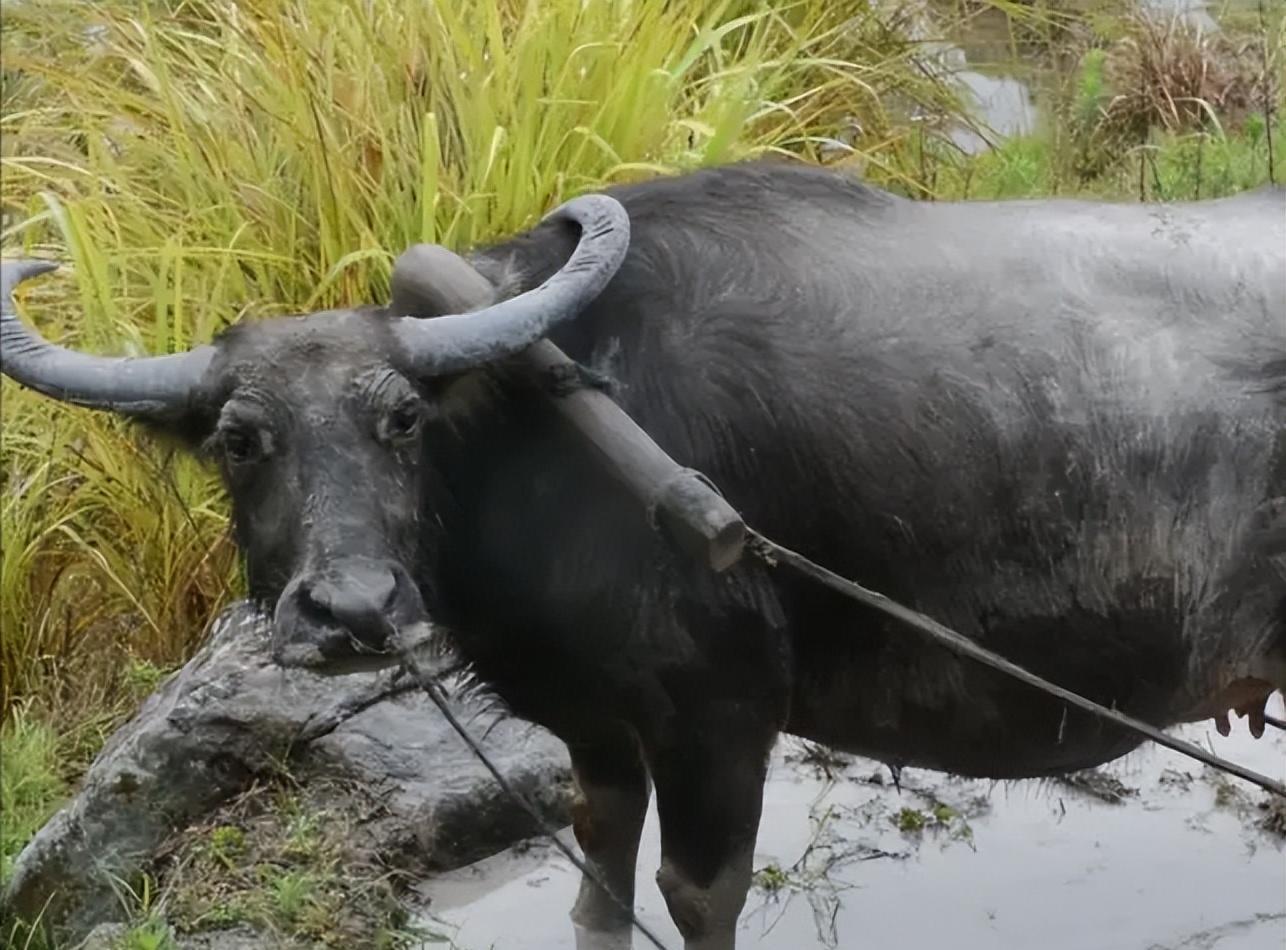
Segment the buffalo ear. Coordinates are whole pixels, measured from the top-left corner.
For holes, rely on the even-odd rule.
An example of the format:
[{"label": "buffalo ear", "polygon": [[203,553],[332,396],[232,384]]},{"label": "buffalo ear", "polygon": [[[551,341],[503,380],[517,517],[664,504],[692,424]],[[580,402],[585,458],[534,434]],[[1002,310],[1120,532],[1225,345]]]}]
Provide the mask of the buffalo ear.
[{"label": "buffalo ear", "polygon": [[412,246],[400,255],[394,265],[391,281],[392,296],[389,307],[389,315],[428,318],[450,314],[467,313],[487,307],[495,302],[498,294],[492,283],[459,255],[440,245],[421,243]]}]

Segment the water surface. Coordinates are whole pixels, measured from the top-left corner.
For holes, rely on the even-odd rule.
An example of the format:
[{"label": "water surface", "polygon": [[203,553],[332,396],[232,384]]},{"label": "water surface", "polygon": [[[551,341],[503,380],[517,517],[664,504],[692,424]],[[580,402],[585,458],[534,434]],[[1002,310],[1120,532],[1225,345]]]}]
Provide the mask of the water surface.
[{"label": "water surface", "polygon": [[[760,877],[781,887],[753,889],[740,923],[739,949],[800,950],[817,947],[1006,950],[1281,950],[1286,944],[1286,839],[1262,829],[1264,793],[1240,780],[1222,778],[1178,754],[1149,745],[1101,770],[1105,778],[1094,793],[1056,782],[989,783],[906,769],[898,792],[884,767],[858,758],[837,766],[799,759],[800,744],[784,739],[774,755],[755,859],[756,869],[781,868]],[[498,855],[422,885],[435,918],[453,927],[457,944],[466,950],[574,950],[568,915],[578,884],[577,872],[548,844],[536,844]],[[1179,735],[1281,780],[1286,780],[1286,733],[1273,730],[1256,742],[1238,719],[1226,740],[1205,724],[1178,730]],[[654,801],[643,835],[636,902],[642,918],[675,950],[683,947],[652,878],[660,858]],[[902,809],[913,809],[929,822],[921,831],[903,831]],[[1283,716],[1282,697],[1274,696],[1273,710]]]}]

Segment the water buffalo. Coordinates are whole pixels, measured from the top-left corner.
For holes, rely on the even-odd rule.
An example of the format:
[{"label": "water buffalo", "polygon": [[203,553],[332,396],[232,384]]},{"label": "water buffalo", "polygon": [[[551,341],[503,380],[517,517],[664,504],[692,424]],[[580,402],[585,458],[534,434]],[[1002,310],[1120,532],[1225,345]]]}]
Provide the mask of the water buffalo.
[{"label": "water buffalo", "polygon": [[[192,353],[126,362],[72,353],[43,341],[14,317],[8,291],[35,267],[6,264],[3,372],[54,397],[127,414],[204,452],[223,470],[252,595],[274,614],[278,655],[284,663],[321,663],[385,644],[389,629],[430,621],[515,715],[543,724],[568,744],[580,793],[574,832],[612,890],[632,901],[639,834],[655,786],[664,858],[656,878],[689,950],[729,949],[748,887],[769,749],[782,731],[887,762],[975,776],[1044,776],[1101,764],[1134,748],[1137,738],[922,640],[881,615],[750,559],[718,575],[678,556],[511,357],[544,334],[609,383],[618,402],[678,461],[707,473],[755,528],[814,559],[931,615],[1047,678],[1159,726],[1240,712],[1261,732],[1263,701],[1286,681],[1286,190],[1269,188],[1221,200],[1153,206],[1065,200],[923,203],[899,198],[832,170],[757,161],[631,184],[464,258],[418,246],[396,262],[394,304],[238,325]],[[621,933],[621,911],[586,881],[572,912],[583,940]],[[493,303],[467,314],[441,315],[459,295]]]}]

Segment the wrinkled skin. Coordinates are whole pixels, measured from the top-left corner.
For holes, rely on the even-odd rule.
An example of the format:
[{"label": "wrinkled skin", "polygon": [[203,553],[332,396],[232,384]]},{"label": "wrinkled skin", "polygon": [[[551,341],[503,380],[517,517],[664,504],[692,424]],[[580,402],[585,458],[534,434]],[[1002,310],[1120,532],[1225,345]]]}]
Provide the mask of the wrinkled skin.
[{"label": "wrinkled skin", "polygon": [[[1261,731],[1264,699],[1286,683],[1286,199],[1281,189],[1169,208],[1057,201],[915,205],[822,171],[750,164],[613,190],[631,215],[631,250],[616,278],[578,320],[551,335],[569,354],[615,379],[617,400],[677,460],[707,473],[754,527],[829,567],[921,610],[1050,680],[1160,726],[1237,711]],[[631,901],[639,833],[651,791],[657,793],[664,861],[657,878],[690,950],[729,948],[748,885],[768,752],[782,730],[888,762],[998,778],[1049,775],[1099,764],[1131,750],[1139,739],[920,640],[885,617],[750,559],[718,577],[675,554],[525,377],[506,364],[434,379],[409,372],[373,308],[240,327],[226,335],[180,430],[221,464],[254,594],[275,614],[282,662],[316,664],[386,648],[388,632],[423,619],[437,627],[515,714],[543,724],[567,742],[583,798],[574,828],[585,851],[620,898]],[[471,264],[500,298],[534,285],[566,261],[575,233],[552,223],[472,255]],[[622,913],[587,882],[573,913],[587,946],[621,935]]]}]

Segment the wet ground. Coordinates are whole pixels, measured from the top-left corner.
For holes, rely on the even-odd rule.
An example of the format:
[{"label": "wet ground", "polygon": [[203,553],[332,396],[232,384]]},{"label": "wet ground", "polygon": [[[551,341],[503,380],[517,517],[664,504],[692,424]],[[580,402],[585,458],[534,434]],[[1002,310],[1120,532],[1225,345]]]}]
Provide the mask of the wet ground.
[{"label": "wet ground", "polygon": [[[756,853],[757,884],[741,917],[738,947],[744,950],[805,950],[809,948],[945,947],[972,950],[1283,950],[1286,934],[1286,809],[1273,815],[1263,807],[1269,796],[1241,780],[1224,778],[1176,753],[1149,745],[1074,784],[1059,782],[988,783],[906,769],[895,789],[887,769],[862,759],[830,760],[789,739],[776,749]],[[570,950],[575,946],[568,916],[578,883],[576,871],[550,845],[506,852],[428,883],[421,891],[462,950]],[[1226,739],[1205,724],[1178,730],[1179,735],[1281,780],[1286,778],[1286,732],[1270,729],[1261,741],[1250,738],[1243,720]],[[652,878],[660,859],[654,804],[644,832],[636,903],[643,917],[672,949],[683,947]],[[1269,709],[1279,717],[1286,714],[1279,694]]]}]

